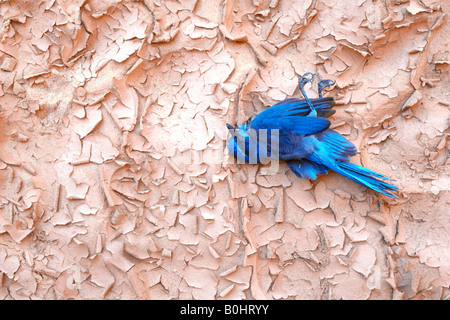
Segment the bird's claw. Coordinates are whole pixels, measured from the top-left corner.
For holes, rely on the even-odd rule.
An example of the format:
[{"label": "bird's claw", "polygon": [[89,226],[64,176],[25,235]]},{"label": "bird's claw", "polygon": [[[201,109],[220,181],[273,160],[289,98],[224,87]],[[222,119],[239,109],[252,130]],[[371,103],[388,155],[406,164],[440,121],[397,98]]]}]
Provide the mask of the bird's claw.
[{"label": "bird's claw", "polygon": [[[317,113],[310,100],[307,96],[304,87],[307,83],[312,82],[314,76],[312,72],[308,72],[304,74],[303,74],[299,80],[299,88],[312,112],[307,116],[316,117]],[[334,85],[335,83],[336,82],[328,79],[325,79],[318,82],[318,92],[319,98],[322,98],[322,91],[326,88]]]},{"label": "bird's claw", "polygon": [[334,85],[337,82],[328,79],[324,79],[324,80],[319,81],[318,86],[318,92],[319,98],[322,98],[322,91],[326,88]]},{"label": "bird's claw", "polygon": [[313,73],[309,72],[307,72],[300,78],[299,83],[299,88],[305,99],[311,110],[311,114],[312,114],[316,113],[315,109],[307,96],[305,90],[304,92],[304,88],[305,84],[311,82],[314,76]]},{"label": "bird's claw", "polygon": [[[299,80],[299,87],[302,88],[303,88],[305,84],[311,82],[314,76],[313,73],[309,72],[308,72],[303,75],[302,76]],[[308,77],[309,75],[309,79]]]}]

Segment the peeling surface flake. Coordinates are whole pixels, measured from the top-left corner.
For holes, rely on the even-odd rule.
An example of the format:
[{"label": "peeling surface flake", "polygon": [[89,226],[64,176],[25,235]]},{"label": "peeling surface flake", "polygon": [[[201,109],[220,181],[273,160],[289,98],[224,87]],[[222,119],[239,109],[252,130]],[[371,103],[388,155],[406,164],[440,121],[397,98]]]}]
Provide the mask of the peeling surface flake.
[{"label": "peeling surface flake", "polygon": [[[81,1],[0,1],[0,186],[0,299],[448,299],[450,292],[449,214],[450,194],[448,132],[450,114],[449,1],[393,1],[207,0]],[[334,79],[337,84],[324,95],[336,98],[331,127],[353,142],[359,151],[351,162],[386,174],[401,191],[395,200],[380,196],[332,172],[313,181],[296,177],[283,162],[274,174],[264,165],[237,164],[224,149],[228,133],[226,124],[243,123],[270,106],[286,98],[299,97],[298,78],[307,71],[315,73],[314,82],[304,88],[309,96],[316,97],[317,79]]]}]

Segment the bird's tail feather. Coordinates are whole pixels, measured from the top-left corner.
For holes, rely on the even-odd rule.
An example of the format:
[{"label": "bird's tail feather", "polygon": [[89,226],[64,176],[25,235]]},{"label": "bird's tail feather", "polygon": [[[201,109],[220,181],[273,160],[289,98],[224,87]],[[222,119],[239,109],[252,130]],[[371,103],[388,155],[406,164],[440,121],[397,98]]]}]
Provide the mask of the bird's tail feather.
[{"label": "bird's tail feather", "polygon": [[396,197],[390,192],[398,191],[398,188],[381,180],[392,180],[381,174],[371,170],[358,165],[353,164],[348,162],[342,162],[336,161],[337,166],[332,169],[338,173],[356,182],[373,190],[383,194],[392,198]]}]

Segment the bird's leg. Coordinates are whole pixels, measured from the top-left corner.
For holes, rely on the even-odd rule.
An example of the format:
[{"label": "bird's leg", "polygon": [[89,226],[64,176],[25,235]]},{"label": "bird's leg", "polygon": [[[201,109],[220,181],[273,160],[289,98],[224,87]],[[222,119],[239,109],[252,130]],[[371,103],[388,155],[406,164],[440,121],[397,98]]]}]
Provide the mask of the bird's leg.
[{"label": "bird's leg", "polygon": [[330,80],[328,79],[324,79],[326,80],[321,80],[318,84],[318,90],[319,98],[322,98],[322,91],[327,87],[329,87],[335,84],[335,81]]},{"label": "bird's leg", "polygon": [[311,82],[313,78],[313,74],[311,72],[307,72],[300,78],[299,83],[299,88],[305,99],[311,110],[311,112],[308,116],[316,117],[317,115],[317,113],[311,102],[307,96],[305,90],[304,92],[304,88],[305,84]]}]

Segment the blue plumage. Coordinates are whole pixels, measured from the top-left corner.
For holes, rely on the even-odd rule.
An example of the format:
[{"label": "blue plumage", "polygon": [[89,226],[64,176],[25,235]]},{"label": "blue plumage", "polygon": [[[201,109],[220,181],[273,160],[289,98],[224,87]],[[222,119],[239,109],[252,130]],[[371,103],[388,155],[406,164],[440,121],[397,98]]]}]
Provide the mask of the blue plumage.
[{"label": "blue plumage", "polygon": [[[235,128],[227,124],[228,128],[232,131],[232,136],[229,140],[227,146],[229,150],[238,160],[250,163],[262,162],[266,158],[272,156],[276,152],[280,160],[285,160],[292,171],[299,177],[315,180],[319,174],[327,174],[330,169],[346,177],[371,189],[388,196],[394,198],[393,192],[399,190],[394,186],[382,180],[392,180],[383,175],[363,167],[349,163],[350,157],[357,153],[356,147],[336,131],[329,129],[330,121],[325,118],[335,113],[332,109],[334,102],[333,98],[322,98],[321,90],[335,83],[328,80],[319,81],[319,98],[309,100],[303,89],[304,84],[311,81],[313,74],[307,73],[300,79],[299,86],[306,100],[292,98],[284,100],[261,112],[251,121]],[[274,145],[271,139],[272,132],[277,132],[278,146]],[[307,79],[307,75],[311,75],[311,79]],[[266,137],[262,140],[262,132]]]}]

